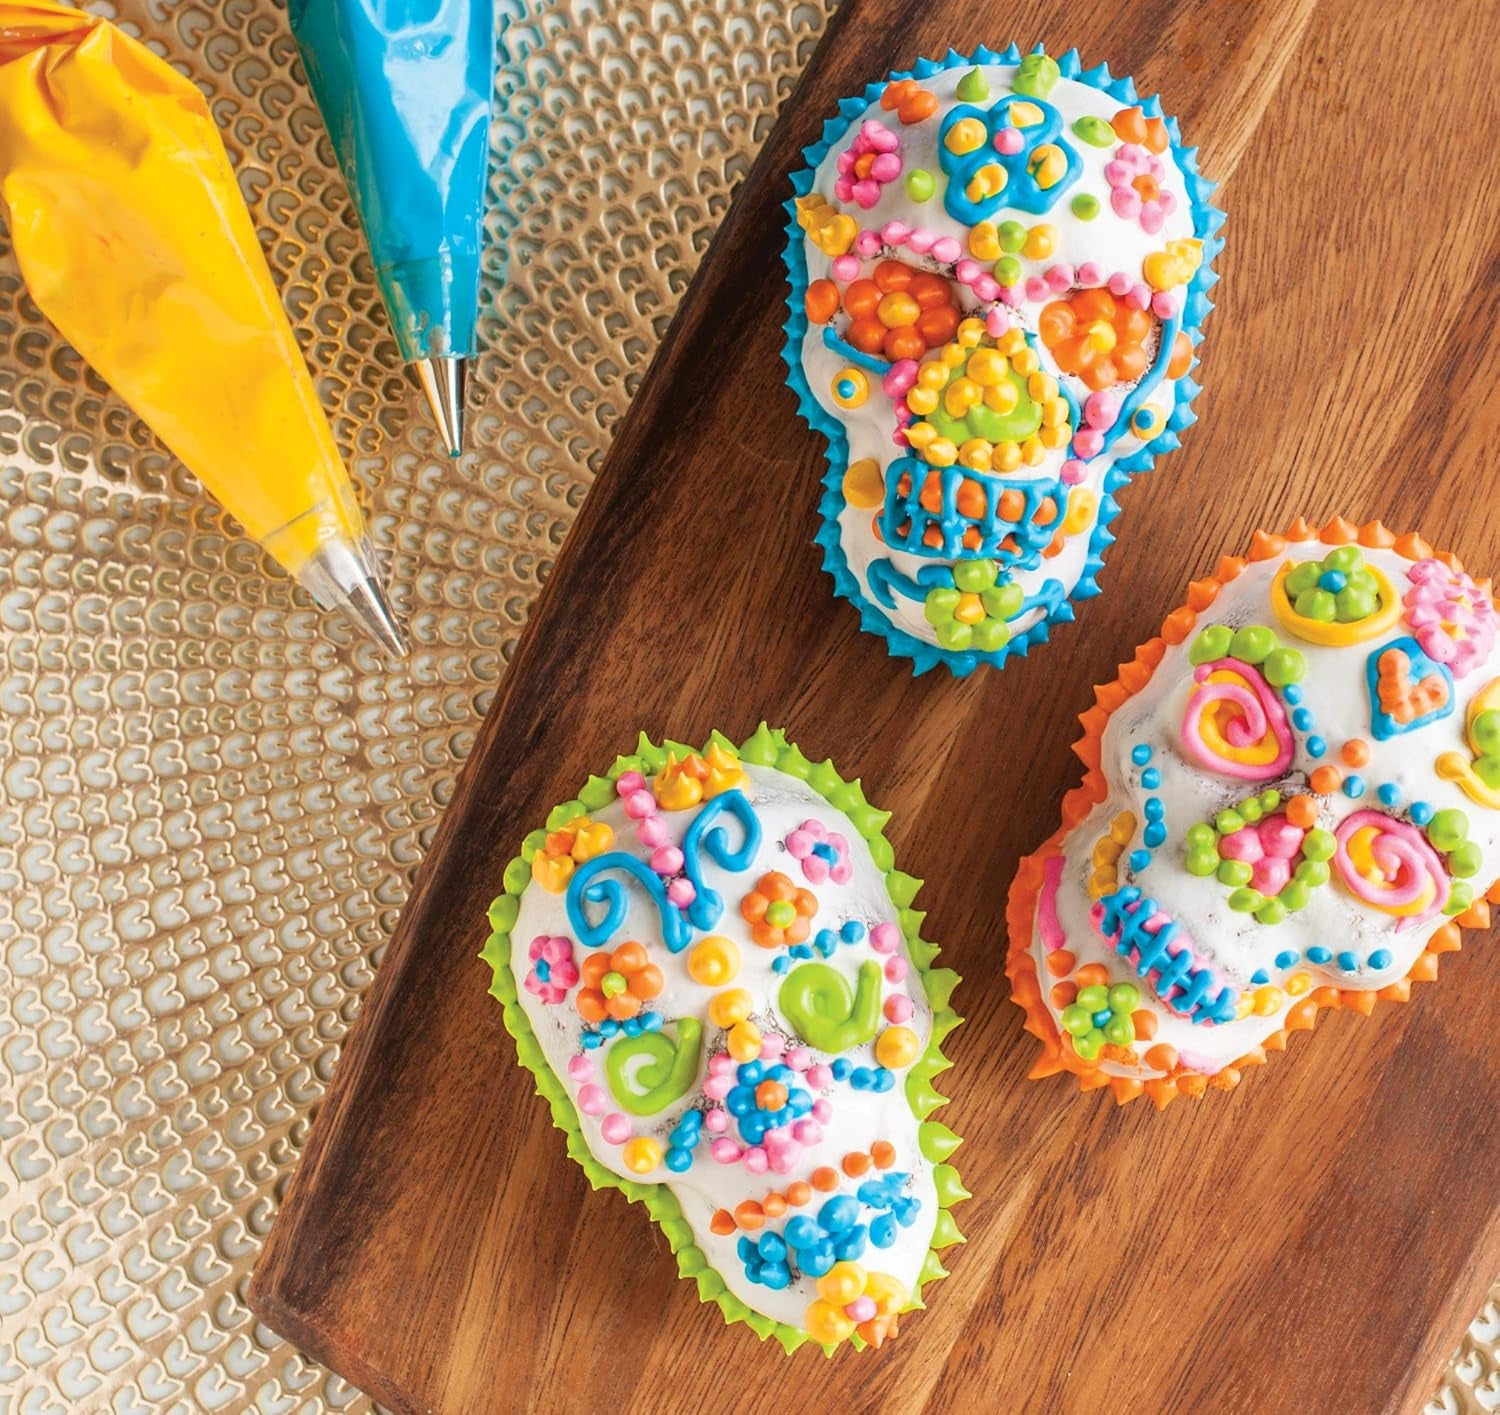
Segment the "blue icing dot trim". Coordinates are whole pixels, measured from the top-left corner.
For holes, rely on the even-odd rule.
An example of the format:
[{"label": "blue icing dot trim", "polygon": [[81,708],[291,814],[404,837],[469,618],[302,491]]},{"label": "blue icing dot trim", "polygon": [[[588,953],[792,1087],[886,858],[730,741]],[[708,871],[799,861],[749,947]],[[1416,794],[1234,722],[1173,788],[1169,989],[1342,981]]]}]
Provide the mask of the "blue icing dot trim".
[{"label": "blue icing dot trim", "polygon": [[[942,60],[917,59],[911,70],[898,72],[838,104],[838,117],[825,121],[820,139],[802,152],[808,165],[790,175],[794,197],[784,204],[788,219],[784,257],[790,285],[783,357],[801,418],[827,440],[827,465],[819,507],[821,524],[813,540],[824,549],[823,568],[833,577],[836,593],[856,607],[861,629],[883,639],[891,656],[911,659],[917,676],[942,663],[957,677],[969,676],[981,663],[998,668],[1049,640],[1052,626],[1073,621],[1076,602],[1097,596],[1106,549],[1117,539],[1109,527],[1120,512],[1114,494],[1134,476],[1152,469],[1158,456],[1180,446],[1179,434],[1197,420],[1191,406],[1201,387],[1187,374],[1175,382],[1175,405],[1161,433],[1143,448],[1117,461],[1106,475],[1085,560],[1071,597],[1058,595],[1036,622],[995,650],[945,650],[894,625],[866,595],[840,542],[838,519],[845,506],[841,483],[850,457],[842,425],[825,411],[812,392],[802,367],[801,353],[808,326],[804,303],[808,283],[803,231],[797,221],[795,199],[811,191],[817,167],[884,91],[887,83],[905,78],[924,79],[947,69],[1020,64],[1021,50],[1014,44],[1001,53],[982,46],[966,57],[951,50]],[[1140,98],[1130,77],[1113,77],[1105,63],[1085,70],[1075,49],[1058,57],[1059,76],[1093,87],[1126,105],[1139,104],[1147,117],[1163,117],[1173,157],[1183,173],[1196,238],[1202,242],[1202,262],[1186,290],[1181,312],[1182,329],[1196,349],[1203,339],[1203,323],[1213,306],[1208,294],[1218,279],[1211,266],[1224,244],[1218,233],[1225,216],[1209,199],[1216,185],[1200,176],[1195,148],[1183,146],[1177,119],[1163,114],[1158,97]]]}]

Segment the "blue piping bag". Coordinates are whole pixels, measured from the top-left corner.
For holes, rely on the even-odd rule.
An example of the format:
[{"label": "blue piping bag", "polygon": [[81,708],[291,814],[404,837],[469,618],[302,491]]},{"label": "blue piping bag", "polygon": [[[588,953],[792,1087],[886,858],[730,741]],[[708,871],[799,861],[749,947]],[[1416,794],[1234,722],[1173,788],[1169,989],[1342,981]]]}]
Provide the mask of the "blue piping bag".
[{"label": "blue piping bag", "polygon": [[496,49],[493,0],[289,0],[289,20],[313,91],[361,220],[401,356],[414,368],[451,455],[462,447],[466,360],[475,353],[481,237]]}]

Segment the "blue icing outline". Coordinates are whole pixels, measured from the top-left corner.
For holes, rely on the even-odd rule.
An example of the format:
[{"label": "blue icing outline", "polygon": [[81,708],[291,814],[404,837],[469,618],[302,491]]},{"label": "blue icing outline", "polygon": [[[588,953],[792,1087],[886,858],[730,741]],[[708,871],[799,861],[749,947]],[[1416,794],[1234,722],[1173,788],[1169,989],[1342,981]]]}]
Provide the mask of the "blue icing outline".
[{"label": "blue icing outline", "polygon": [[[694,886],[695,896],[684,912],[695,928],[706,933],[715,927],[724,913],[725,905],[721,896],[704,883],[700,856],[704,855],[727,871],[737,874],[749,868],[761,843],[762,831],[758,816],[741,789],[731,788],[714,797],[703,806],[685,832],[681,847],[684,859],[683,874]],[[725,829],[714,822],[726,812],[739,821],[744,838],[739,850],[730,850]]]},{"label": "blue icing outline", "polygon": [[850,453],[842,427],[816,400],[802,368],[801,352],[808,325],[804,304],[808,282],[803,232],[797,220],[795,199],[810,193],[818,165],[892,82],[905,78],[924,79],[948,69],[981,65],[1019,65],[1022,53],[1014,43],[1001,53],[982,46],[966,57],[951,49],[942,60],[917,59],[912,68],[868,85],[861,96],[840,100],[837,117],[825,120],[820,139],[802,152],[808,166],[790,174],[794,197],[783,204],[788,217],[783,257],[791,286],[782,357],[789,370],[788,383],[798,400],[798,413],[813,431],[825,436],[827,469],[818,509],[821,525],[813,540],[824,550],[823,568],[833,576],[836,595],[849,601],[859,614],[860,628],[885,640],[889,655],[911,659],[917,676],[942,663],[957,677],[969,676],[982,662],[998,668],[1049,640],[1052,626],[1076,618],[1075,602],[1097,596],[1106,548],[1117,539],[1109,528],[1121,510],[1113,494],[1137,474],[1151,470],[1157,457],[1180,446],[1179,434],[1197,420],[1190,406],[1201,388],[1190,376],[1212,303],[1208,293],[1218,279],[1211,266],[1224,244],[1217,234],[1226,217],[1208,199],[1217,186],[1198,173],[1196,148],[1182,146],[1178,120],[1162,113],[1159,96],[1140,98],[1130,77],[1112,77],[1106,63],[1084,70],[1076,49],[1058,57],[1059,75],[1099,90],[1126,105],[1139,104],[1147,117],[1161,117],[1168,132],[1169,148],[1184,177],[1196,238],[1202,242],[1202,260],[1182,300],[1181,326],[1196,350],[1191,370],[1175,383],[1175,405],[1162,432],[1144,447],[1116,462],[1106,475],[1083,569],[1072,593],[1036,623],[995,651],[951,651],[919,639],[896,626],[866,597],[840,543],[838,519],[845,506],[841,483]]},{"label": "blue icing outline", "polygon": [[[1062,134],[1063,121],[1060,111],[1043,99],[1022,94],[996,100],[987,110],[962,102],[949,111],[939,130],[939,165],[948,180],[943,199],[944,208],[953,219],[971,227],[990,219],[1004,209],[1015,209],[1033,215],[1046,215],[1077,181],[1083,166],[1076,150]],[[1013,127],[1007,113],[1011,102],[1031,104],[1042,112],[1042,122],[1020,130],[1026,140],[1018,153],[1002,155],[992,144],[997,132]],[[1041,189],[1028,167],[1037,148],[1050,143],[1065,155],[1067,169],[1053,187]],[[985,127],[986,141],[982,147],[966,154],[954,154],[945,143],[952,126],[967,118],[976,120]],[[1008,179],[1002,191],[975,202],[966,197],[966,189],[981,167],[992,164],[1001,168]]]}]

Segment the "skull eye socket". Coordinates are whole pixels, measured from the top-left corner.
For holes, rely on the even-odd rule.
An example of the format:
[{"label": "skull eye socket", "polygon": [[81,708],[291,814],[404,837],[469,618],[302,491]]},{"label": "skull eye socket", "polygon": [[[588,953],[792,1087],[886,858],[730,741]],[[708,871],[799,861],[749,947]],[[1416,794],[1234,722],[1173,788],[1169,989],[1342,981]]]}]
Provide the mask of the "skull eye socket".
[{"label": "skull eye socket", "polygon": [[860,274],[842,284],[834,277],[812,282],[804,302],[810,322],[824,326],[824,344],[850,357],[858,356],[869,371],[883,376],[891,366],[904,360],[917,361],[953,339],[964,316],[955,284],[940,273],[919,269],[896,259],[881,259],[868,275]]}]

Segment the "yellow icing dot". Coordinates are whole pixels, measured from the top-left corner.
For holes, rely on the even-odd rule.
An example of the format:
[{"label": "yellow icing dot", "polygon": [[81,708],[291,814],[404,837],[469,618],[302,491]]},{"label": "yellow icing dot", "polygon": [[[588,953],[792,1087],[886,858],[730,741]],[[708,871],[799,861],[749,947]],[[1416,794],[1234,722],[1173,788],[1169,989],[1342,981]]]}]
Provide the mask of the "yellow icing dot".
[{"label": "yellow icing dot", "polygon": [[953,124],[944,138],[944,143],[948,151],[956,155],[964,155],[978,150],[984,145],[986,138],[985,124],[976,119],[964,118]]},{"label": "yellow icing dot", "polygon": [[872,509],[884,504],[884,486],[883,477],[878,463],[873,458],[864,458],[850,464],[843,478],[843,493],[846,503],[858,509]]},{"label": "yellow icing dot", "polygon": [[981,222],[971,229],[968,239],[968,246],[970,254],[977,259],[986,262],[996,261],[1001,256],[1002,250],[995,225],[988,222]]},{"label": "yellow icing dot", "polygon": [[1043,260],[1051,257],[1056,249],[1058,233],[1055,227],[1046,222],[1030,228],[1023,249],[1023,254],[1028,258],[1034,260]]},{"label": "yellow icing dot", "polygon": [[843,1306],[853,1302],[864,1293],[866,1282],[866,1271],[858,1263],[846,1260],[837,1262],[816,1282],[816,1289],[820,1298],[827,1302]]},{"label": "yellow icing dot", "polygon": [[805,1330],[813,1340],[826,1345],[840,1343],[853,1334],[857,1325],[840,1307],[820,1299],[810,1303],[805,1312],[803,1322]]},{"label": "yellow icing dot", "polygon": [[739,947],[731,940],[722,936],[708,936],[694,946],[688,955],[687,968],[691,979],[703,986],[718,987],[732,980],[738,973],[741,961]]},{"label": "yellow icing dot", "polygon": [[738,1062],[746,1062],[756,1059],[760,1054],[762,1038],[760,1031],[752,1022],[747,1020],[736,1023],[729,1031],[727,1038],[727,1048],[731,1056]]},{"label": "yellow icing dot", "polygon": [[913,1063],[920,1053],[920,1042],[915,1032],[905,1026],[893,1026],[884,1030],[876,1040],[875,1055],[879,1064],[891,1070],[903,1069]]},{"label": "yellow icing dot", "polygon": [[661,1163],[663,1155],[662,1145],[653,1137],[635,1137],[626,1143],[622,1150],[622,1160],[624,1165],[630,1172],[640,1175],[648,1174],[657,1168]]},{"label": "yellow icing dot", "polygon": [[1312,984],[1312,980],[1308,974],[1299,972],[1292,975],[1287,979],[1285,984],[1287,993],[1294,997],[1300,996],[1308,992]]},{"label": "yellow icing dot", "polygon": [[748,1018],[753,1008],[753,1000],[749,992],[741,988],[734,988],[719,994],[710,1000],[708,1010],[710,1020],[717,1027],[728,1029]]}]

